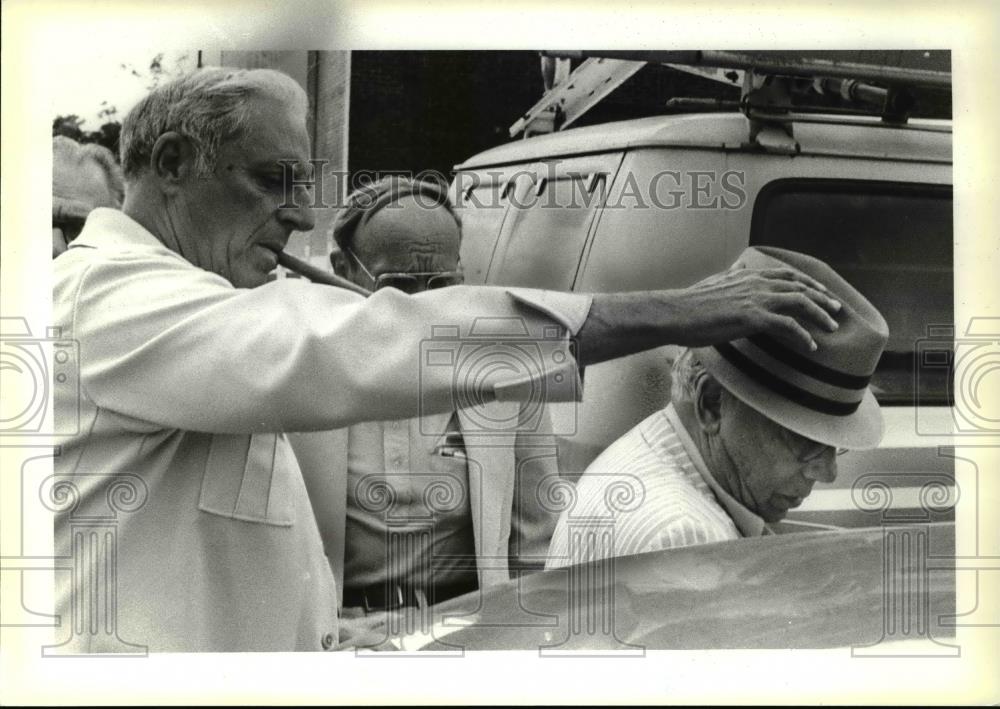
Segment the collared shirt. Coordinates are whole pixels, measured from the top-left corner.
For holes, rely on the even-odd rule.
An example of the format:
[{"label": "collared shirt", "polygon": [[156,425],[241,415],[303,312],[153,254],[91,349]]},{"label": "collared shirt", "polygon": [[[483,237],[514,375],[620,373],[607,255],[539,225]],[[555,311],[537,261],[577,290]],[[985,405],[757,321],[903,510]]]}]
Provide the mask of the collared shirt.
[{"label": "collared shirt", "polygon": [[476,584],[477,571],[467,463],[462,438],[454,413],[419,418],[357,424],[349,429],[346,543],[344,566],[345,586],[353,590],[387,582],[425,589],[431,585]]},{"label": "collared shirt", "polygon": [[[74,360],[60,364],[64,377],[53,384],[61,454],[56,458],[53,499],[65,502],[55,517],[56,556],[65,559],[66,571],[57,573],[56,612],[62,617],[66,648],[84,652],[300,650],[331,649],[337,642],[336,589],[298,465],[283,431],[329,430],[373,420],[452,411],[456,395],[455,353],[484,316],[517,321],[522,333],[537,337],[551,400],[574,399],[580,390],[576,364],[565,340],[544,336],[554,329],[574,335],[587,316],[591,299],[567,294],[503,288],[448,288],[411,297],[387,288],[366,299],[347,291],[288,278],[245,290],[188,262],[123,213],[98,208],[67,252],[54,261],[53,321]],[[496,372],[483,383],[499,399],[519,400],[537,386],[538,374]],[[421,358],[427,343],[432,344],[434,357]]]},{"label": "collared shirt", "polygon": [[672,404],[647,418],[612,444],[589,466],[577,483],[575,501],[559,518],[550,547],[547,568],[562,566],[614,556],[626,556],[665,549],[761,535],[767,532],[764,521],[721,488],[708,469],[699,451],[679,420]]}]

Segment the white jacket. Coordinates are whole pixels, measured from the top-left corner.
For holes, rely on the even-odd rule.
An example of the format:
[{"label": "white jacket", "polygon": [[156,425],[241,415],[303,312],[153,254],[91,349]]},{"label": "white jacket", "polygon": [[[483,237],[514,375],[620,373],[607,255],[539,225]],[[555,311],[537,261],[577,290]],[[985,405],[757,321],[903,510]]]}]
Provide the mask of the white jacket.
[{"label": "white jacket", "polygon": [[554,325],[574,335],[585,319],[592,301],[588,296],[467,286],[408,296],[387,288],[366,299],[345,290],[285,278],[254,289],[237,289],[220,277],[189,263],[123,213],[99,208],[92,213],[80,237],[55,262],[54,319],[63,336],[78,342],[78,381],[55,384],[55,407],[63,428],[76,416],[76,432],[63,438],[50,502],[62,506],[56,517],[56,552],[66,559],[66,570],[57,574],[57,607],[66,647],[83,652],[293,650],[329,649],[337,641],[336,590],[298,466],[283,432],[331,430],[363,420],[398,418],[453,410],[456,390],[471,381],[438,356],[432,367],[423,362],[429,342],[437,353],[457,352],[481,319],[508,318],[524,330],[492,339],[540,337],[541,375],[524,377],[500,368],[482,383],[499,400],[517,400],[542,378],[549,400],[567,400],[580,395],[577,368],[564,341],[550,337]]}]

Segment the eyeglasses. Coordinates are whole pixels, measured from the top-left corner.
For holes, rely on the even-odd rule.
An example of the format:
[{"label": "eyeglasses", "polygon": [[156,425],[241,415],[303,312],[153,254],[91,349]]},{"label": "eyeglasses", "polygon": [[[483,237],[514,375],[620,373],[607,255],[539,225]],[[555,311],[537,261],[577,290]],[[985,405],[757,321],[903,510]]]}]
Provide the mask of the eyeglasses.
[{"label": "eyeglasses", "polygon": [[411,295],[427,290],[432,290],[452,286],[464,284],[464,275],[458,271],[410,272],[391,272],[380,274],[377,278],[370,272],[351,249],[345,247],[344,249],[373,283],[373,292],[386,287],[391,287]]},{"label": "eyeglasses", "polygon": [[800,462],[809,463],[822,457],[827,451],[832,449],[837,457],[847,453],[849,449],[839,447],[835,448],[802,436],[782,427],[785,445],[796,457]]}]

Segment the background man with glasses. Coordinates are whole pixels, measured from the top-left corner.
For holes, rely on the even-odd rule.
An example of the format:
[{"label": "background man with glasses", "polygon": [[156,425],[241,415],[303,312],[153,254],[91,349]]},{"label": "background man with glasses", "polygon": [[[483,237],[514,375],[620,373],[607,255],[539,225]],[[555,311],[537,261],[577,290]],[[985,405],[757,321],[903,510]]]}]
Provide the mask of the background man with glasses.
[{"label": "background man with glasses", "polygon": [[[293,445],[302,464],[328,553],[337,573],[342,562],[344,634],[350,633],[350,619],[368,616],[366,627],[387,617],[382,611],[433,604],[510,577],[511,569],[541,569],[557,515],[540,505],[538,492],[546,477],[559,475],[547,414],[518,431],[520,402],[491,402],[484,414],[496,421],[510,421],[509,435],[492,436],[480,446],[464,429],[468,418],[457,412],[408,419],[359,423],[338,434],[306,434],[293,437]],[[443,186],[393,177],[351,194],[333,229],[338,249],[330,257],[335,272],[374,292],[390,287],[411,294],[464,283],[459,264],[460,228]],[[325,498],[322,481],[347,479],[346,510]]]}]

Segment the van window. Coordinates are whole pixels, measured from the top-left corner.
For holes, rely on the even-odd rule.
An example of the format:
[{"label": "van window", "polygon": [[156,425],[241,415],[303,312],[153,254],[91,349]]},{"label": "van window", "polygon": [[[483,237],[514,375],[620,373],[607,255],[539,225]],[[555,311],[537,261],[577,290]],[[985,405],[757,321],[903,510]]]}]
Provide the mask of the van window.
[{"label": "van window", "polygon": [[880,403],[894,404],[929,403],[950,404],[950,370],[942,367],[916,369],[915,351],[920,341],[927,338],[929,329],[954,326],[952,188],[947,186],[837,180],[781,180],[766,185],[755,202],[749,244],[774,246],[806,253],[825,261],[869,299],[885,317],[890,330],[889,340],[871,385]]}]

